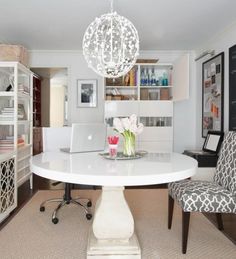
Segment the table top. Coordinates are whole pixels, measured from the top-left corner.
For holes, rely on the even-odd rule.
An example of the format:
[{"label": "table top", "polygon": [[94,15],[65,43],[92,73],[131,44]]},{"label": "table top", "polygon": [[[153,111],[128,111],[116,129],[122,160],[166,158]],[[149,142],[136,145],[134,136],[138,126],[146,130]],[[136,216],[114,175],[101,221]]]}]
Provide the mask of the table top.
[{"label": "table top", "polygon": [[175,181],[185,179],[192,176],[196,173],[197,165],[197,161],[190,157],[176,153],[149,153],[140,159],[130,160],[107,160],[96,152],[69,154],[58,151],[53,152],[44,152],[31,158],[31,171],[36,174],[45,178],[70,183],[91,185],[110,186],[126,186],[149,185],[172,182]]}]

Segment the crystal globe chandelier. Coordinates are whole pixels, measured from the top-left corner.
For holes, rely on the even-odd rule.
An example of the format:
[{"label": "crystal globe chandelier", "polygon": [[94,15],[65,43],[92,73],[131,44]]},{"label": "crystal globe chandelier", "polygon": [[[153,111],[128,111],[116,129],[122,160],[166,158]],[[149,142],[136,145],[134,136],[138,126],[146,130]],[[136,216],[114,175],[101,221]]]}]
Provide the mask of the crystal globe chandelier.
[{"label": "crystal globe chandelier", "polygon": [[137,30],[134,26],[129,20],[113,11],[113,0],[111,0],[111,9],[110,13],[105,14],[96,19],[90,24],[85,32],[83,39],[83,53],[89,67],[93,69],[96,73],[104,77],[111,78],[116,78],[124,75],[132,68],[136,61],[137,57],[139,53],[139,39]]}]

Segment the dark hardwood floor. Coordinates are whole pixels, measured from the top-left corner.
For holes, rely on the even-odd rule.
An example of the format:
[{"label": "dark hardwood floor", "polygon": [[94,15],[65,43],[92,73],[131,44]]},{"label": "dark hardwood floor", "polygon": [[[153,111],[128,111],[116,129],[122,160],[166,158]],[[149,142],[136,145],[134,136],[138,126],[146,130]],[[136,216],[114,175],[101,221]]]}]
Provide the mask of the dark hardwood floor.
[{"label": "dark hardwood floor", "polygon": [[[29,190],[29,183],[28,181],[18,188],[18,207],[12,212],[8,218],[3,221],[0,225],[0,230],[12,219],[27,202],[38,190],[44,190],[63,189],[65,184],[61,183],[54,185],[55,181],[53,181],[34,175],[34,186],[33,190]],[[224,228],[223,232],[232,242],[236,244],[236,214],[224,214],[222,215],[223,219]],[[217,227],[216,219],[215,215],[211,214],[205,214],[206,217]],[[94,189],[94,187],[92,186],[82,186],[74,185],[73,187],[76,189]],[[148,187],[151,188],[166,188],[166,185],[161,185],[157,186],[155,185],[153,186]],[[145,187],[137,187],[140,188],[147,188],[147,186]],[[134,189],[134,187],[131,188]]]}]

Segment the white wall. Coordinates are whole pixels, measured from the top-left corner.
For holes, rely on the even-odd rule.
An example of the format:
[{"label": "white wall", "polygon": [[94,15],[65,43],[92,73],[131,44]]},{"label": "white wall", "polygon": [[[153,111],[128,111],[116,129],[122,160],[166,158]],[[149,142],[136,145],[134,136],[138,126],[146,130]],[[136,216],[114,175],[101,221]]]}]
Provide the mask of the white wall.
[{"label": "white wall", "polygon": [[[81,52],[82,51],[32,51],[30,61],[30,67],[57,67],[68,68],[68,100],[70,104],[68,108],[69,109],[68,114],[69,114],[68,118],[69,124],[72,122],[92,122],[90,121],[98,122],[103,121],[104,106],[103,103],[104,96],[103,91],[103,79],[97,75],[90,69],[88,67]],[[77,93],[77,79],[98,79],[98,106],[95,108],[78,108],[76,99]]]},{"label": "white wall", "polygon": [[[233,24],[227,28],[223,31],[218,34],[209,41],[204,43],[197,51],[197,55],[208,49],[215,50],[215,55],[220,54],[218,53],[224,52],[225,56],[224,65],[224,130],[226,131],[228,130],[229,102],[229,68],[228,49],[232,46],[236,44],[236,24]],[[201,136],[201,131],[202,109],[202,70],[202,63],[210,58],[210,55],[196,62],[196,70],[197,100],[199,104],[197,106],[196,116],[197,122],[197,129],[196,140],[197,146],[201,147],[204,140]]]},{"label": "white wall", "polygon": [[[104,83],[103,78],[94,73],[91,69],[88,68],[81,51],[31,51],[30,67],[68,67],[68,99],[69,103],[68,112],[68,117],[69,125],[73,122],[102,122],[104,118]],[[195,73],[194,52],[190,52],[190,98],[184,101],[178,102],[174,104],[174,150],[180,152],[187,148],[195,148],[196,132],[196,100]],[[77,93],[77,86],[76,88],[77,79],[98,79],[98,106],[95,108],[78,108],[76,99]],[[176,60],[187,51],[144,51],[140,53],[139,58],[159,58],[159,63],[172,63]]]}]

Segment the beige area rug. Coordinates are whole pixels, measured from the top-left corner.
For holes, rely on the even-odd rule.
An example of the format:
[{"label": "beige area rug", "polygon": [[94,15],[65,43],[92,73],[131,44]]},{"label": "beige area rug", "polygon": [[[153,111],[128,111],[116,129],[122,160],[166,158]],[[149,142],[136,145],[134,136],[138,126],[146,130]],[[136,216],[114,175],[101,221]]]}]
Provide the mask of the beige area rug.
[{"label": "beige area rug", "polygon": [[[63,259],[82,259],[86,258],[86,246],[89,228],[93,222],[86,220],[82,209],[72,205],[64,207],[60,212],[59,217],[60,221],[57,225],[51,224],[51,214],[56,204],[49,205],[43,213],[39,211],[39,205],[43,200],[54,197],[61,197],[62,191],[39,191],[21,210],[0,232],[0,259]],[[126,190],[126,197],[134,216],[136,229],[142,250],[142,259],[171,258],[184,258],[231,259],[236,258],[236,246],[230,241],[212,224],[200,213],[192,214],[190,221],[190,229],[187,256],[181,255],[181,212],[178,206],[175,207],[172,227],[171,231],[167,229],[167,190],[152,190]],[[84,190],[79,192],[81,196],[91,198],[95,204],[100,191],[90,191]],[[78,191],[73,191],[73,197],[75,197]]]}]

